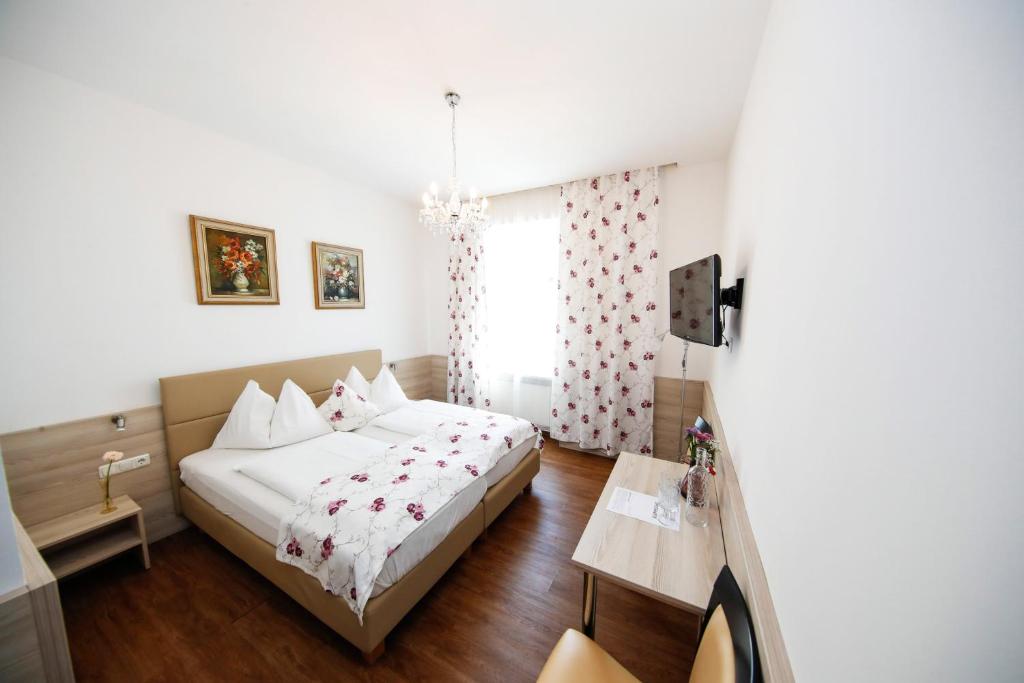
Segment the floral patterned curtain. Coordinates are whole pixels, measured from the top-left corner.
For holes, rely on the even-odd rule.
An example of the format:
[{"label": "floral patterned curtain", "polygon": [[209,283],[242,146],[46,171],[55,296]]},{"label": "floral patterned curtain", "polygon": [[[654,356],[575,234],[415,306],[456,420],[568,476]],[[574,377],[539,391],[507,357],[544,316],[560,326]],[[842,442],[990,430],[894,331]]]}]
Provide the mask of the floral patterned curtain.
[{"label": "floral patterned curtain", "polygon": [[602,450],[612,456],[623,450],[652,455],[653,433],[653,378],[656,341],[655,330],[657,210],[657,167],[563,184],[560,230],[559,305],[557,329],[557,358],[552,385],[552,436],[563,441],[579,443],[581,447]]},{"label": "floral patterned curtain", "polygon": [[449,329],[448,379],[447,386],[449,402],[476,407],[490,407],[490,401],[486,394],[488,365],[485,354],[486,316],[484,277],[484,249],[479,233],[465,232],[450,236],[449,251],[449,297],[448,301]]}]

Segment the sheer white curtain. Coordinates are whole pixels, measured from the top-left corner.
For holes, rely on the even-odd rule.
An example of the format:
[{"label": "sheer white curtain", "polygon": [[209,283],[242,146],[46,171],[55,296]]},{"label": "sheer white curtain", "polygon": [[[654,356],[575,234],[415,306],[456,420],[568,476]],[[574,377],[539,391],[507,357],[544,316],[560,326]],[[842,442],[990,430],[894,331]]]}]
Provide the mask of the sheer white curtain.
[{"label": "sheer white curtain", "polygon": [[487,256],[486,283],[488,314],[487,354],[490,360],[488,379],[488,395],[494,410],[518,416],[546,428],[551,418],[551,379],[555,362],[555,351],[550,332],[556,324],[559,220],[559,188],[555,186],[493,197],[490,209],[491,222],[484,234],[483,241]]}]

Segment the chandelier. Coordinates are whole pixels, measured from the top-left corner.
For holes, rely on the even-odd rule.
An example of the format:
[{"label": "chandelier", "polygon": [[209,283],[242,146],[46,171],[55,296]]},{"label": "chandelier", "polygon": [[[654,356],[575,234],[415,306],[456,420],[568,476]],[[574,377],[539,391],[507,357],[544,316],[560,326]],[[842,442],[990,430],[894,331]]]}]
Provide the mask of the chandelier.
[{"label": "chandelier", "polygon": [[448,186],[448,200],[439,199],[437,183],[431,183],[429,192],[425,192],[422,197],[424,206],[419,213],[420,221],[429,228],[434,235],[444,234],[453,235],[463,232],[471,232],[482,229],[488,218],[486,212],[488,202],[487,198],[478,197],[475,189],[471,188],[468,199],[464,201],[460,193],[460,185],[457,175],[455,121],[455,110],[460,101],[458,93],[450,92],[445,95],[445,99],[452,111],[451,137],[452,143],[452,171]]}]

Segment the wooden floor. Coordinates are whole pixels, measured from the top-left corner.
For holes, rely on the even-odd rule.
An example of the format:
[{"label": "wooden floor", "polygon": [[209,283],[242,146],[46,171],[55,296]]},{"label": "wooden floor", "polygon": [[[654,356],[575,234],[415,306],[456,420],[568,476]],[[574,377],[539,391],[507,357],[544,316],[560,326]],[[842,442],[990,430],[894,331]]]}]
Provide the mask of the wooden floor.
[{"label": "wooden floor", "polygon": [[[568,562],[613,464],[604,458],[558,448],[549,441],[531,494],[518,497],[475,545],[470,556],[460,559],[388,637],[386,654],[373,666],[364,665],[357,650],[214,541],[192,528],[152,545],[152,570],[143,571],[131,553],[61,582],[61,593],[77,681],[365,680],[370,681],[533,681],[564,629],[579,626],[583,574]],[[620,588],[599,581],[597,641],[642,681],[686,681],[695,651],[698,618]]]}]

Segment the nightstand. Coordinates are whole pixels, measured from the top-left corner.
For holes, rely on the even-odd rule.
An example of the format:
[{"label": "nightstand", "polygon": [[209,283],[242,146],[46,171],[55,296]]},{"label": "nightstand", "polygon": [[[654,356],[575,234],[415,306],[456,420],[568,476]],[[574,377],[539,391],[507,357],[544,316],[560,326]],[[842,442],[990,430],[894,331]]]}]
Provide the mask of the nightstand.
[{"label": "nightstand", "polygon": [[26,532],[47,563],[56,578],[62,578],[133,548],[137,548],[142,562],[147,570],[150,566],[150,562],[142,509],[126,494],[113,499],[116,510],[105,514],[101,513],[99,504],[41,523],[26,528]]}]

